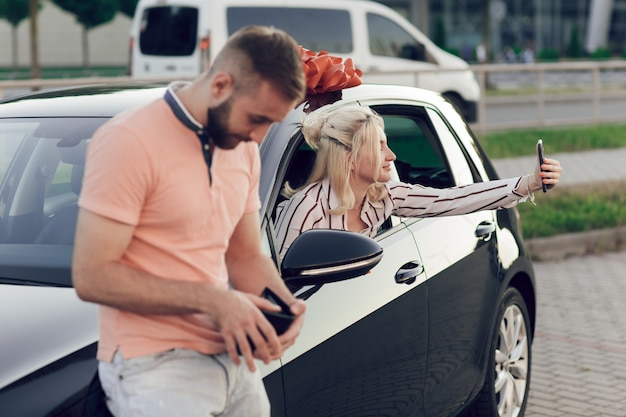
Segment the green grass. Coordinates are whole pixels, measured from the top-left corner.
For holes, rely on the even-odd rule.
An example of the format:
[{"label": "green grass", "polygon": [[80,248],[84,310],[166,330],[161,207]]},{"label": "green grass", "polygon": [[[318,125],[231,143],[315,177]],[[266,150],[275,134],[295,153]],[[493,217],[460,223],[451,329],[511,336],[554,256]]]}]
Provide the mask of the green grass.
[{"label": "green grass", "polygon": [[[47,67],[41,69],[41,79],[48,79],[71,78],[92,77],[104,77],[127,76],[127,67],[93,66],[85,70],[79,67]],[[25,67],[14,70],[12,68],[0,67],[0,81],[7,80],[23,80],[31,78],[30,68]]]},{"label": "green grass", "polygon": [[490,132],[477,137],[489,156],[494,159],[533,155],[535,151],[535,146],[537,139],[543,139],[544,146],[546,153],[552,154],[560,152],[572,152],[596,149],[606,149],[626,147],[626,125],[600,125],[596,126],[586,126],[562,128],[547,128],[523,130],[517,130],[498,132]]},{"label": "green grass", "polygon": [[541,196],[536,200],[537,206],[527,203],[518,206],[522,222],[523,235],[526,239],[540,237],[546,237],[566,233],[587,231],[626,226],[626,181],[601,184],[595,184],[572,187],[558,187]]},{"label": "green grass", "polygon": [[[580,232],[626,226],[626,181],[608,183],[570,186],[559,186],[546,194],[538,193],[537,206],[527,203],[518,206],[522,224],[523,234],[526,239],[553,236],[567,233]],[[478,138],[491,159],[534,155],[537,138],[542,138],[547,153],[573,152],[597,149],[609,149],[626,147],[626,125],[600,125],[562,128],[547,128],[487,133]]]}]

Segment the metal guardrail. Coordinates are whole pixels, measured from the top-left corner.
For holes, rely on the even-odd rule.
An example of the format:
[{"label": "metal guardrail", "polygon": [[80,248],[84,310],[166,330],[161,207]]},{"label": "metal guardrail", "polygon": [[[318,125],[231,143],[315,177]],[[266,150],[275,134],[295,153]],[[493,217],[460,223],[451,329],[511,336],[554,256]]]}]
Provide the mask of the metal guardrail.
[{"label": "metal guardrail", "polygon": [[[624,115],[608,116],[601,114],[600,108],[603,99],[626,98],[626,61],[618,60],[590,61],[524,64],[491,64],[470,66],[478,80],[481,92],[477,121],[471,128],[482,132],[493,129],[520,128],[569,124],[591,124],[622,121],[626,120]],[[536,103],[538,120],[525,122],[490,123],[487,127],[485,115],[487,104],[498,105],[522,100],[527,103],[532,102]],[[590,101],[591,111],[588,117],[565,120],[551,121],[546,116],[546,104],[564,101]],[[496,96],[485,94],[488,88],[503,89],[493,79],[498,74],[532,74],[530,85],[518,82],[514,83],[518,88],[529,88],[535,91],[525,95]]]},{"label": "metal guardrail", "polygon": [[[474,130],[481,132],[494,129],[519,128],[543,126],[549,126],[555,123],[546,118],[546,105],[551,102],[569,100],[588,100],[592,102],[590,116],[583,119],[579,118],[568,121],[559,120],[558,124],[569,123],[573,124],[609,122],[620,120],[624,121],[625,115],[618,118],[605,117],[601,114],[600,107],[603,99],[619,97],[626,99],[626,61],[618,60],[590,61],[524,64],[487,64],[470,66],[478,81],[481,93],[481,97],[478,107],[478,120],[471,125]],[[168,82],[171,78],[156,79],[152,78],[140,79],[125,76],[121,77],[97,77],[0,81],[0,99],[4,97],[6,90],[37,90],[71,86],[117,83]],[[536,103],[538,117],[537,121],[519,122],[486,123],[487,107],[491,105],[511,104],[517,102]],[[441,72],[440,68],[412,73],[415,85],[419,83],[420,74],[428,72]],[[502,89],[509,91],[509,95],[491,94]],[[607,74],[612,75],[607,82],[603,82]]]}]

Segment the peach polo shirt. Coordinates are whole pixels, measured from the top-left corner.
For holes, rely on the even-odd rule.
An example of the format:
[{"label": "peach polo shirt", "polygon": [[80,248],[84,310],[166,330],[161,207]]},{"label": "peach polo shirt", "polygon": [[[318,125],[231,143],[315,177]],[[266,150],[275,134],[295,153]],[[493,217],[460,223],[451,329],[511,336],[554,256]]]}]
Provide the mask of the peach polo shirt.
[{"label": "peach polo shirt", "polygon": [[[195,132],[181,123],[165,100],[159,99],[145,107],[118,115],[98,130],[88,146],[86,170],[79,204],[81,208],[120,222],[135,226],[134,234],[120,262],[166,279],[208,282],[227,289],[228,277],[224,255],[234,229],[243,215],[260,209],[260,201],[258,193],[260,166],[258,145],[252,142],[241,143],[233,150],[214,150],[211,167],[212,179],[211,184],[199,140]],[[126,358],[186,347],[209,355],[225,351],[223,340],[204,315],[139,315],[100,305],[100,335],[98,359],[110,361],[118,348]]]}]

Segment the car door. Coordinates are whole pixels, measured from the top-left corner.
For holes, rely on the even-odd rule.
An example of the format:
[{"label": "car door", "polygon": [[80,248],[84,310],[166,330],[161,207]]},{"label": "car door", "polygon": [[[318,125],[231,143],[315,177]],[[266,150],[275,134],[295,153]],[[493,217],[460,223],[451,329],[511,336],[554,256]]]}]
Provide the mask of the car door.
[{"label": "car door", "polygon": [[[485,211],[464,215],[418,219],[402,219],[414,236],[420,251],[427,277],[429,330],[428,337],[428,360],[425,390],[425,410],[427,416],[449,415],[458,409],[478,385],[482,377],[480,364],[485,358],[484,344],[487,340],[498,276],[494,211]],[[405,106],[389,107],[380,106],[375,109],[385,116],[386,124],[403,132],[403,135],[389,135],[389,146],[398,155],[397,165],[401,180],[439,188],[467,184],[476,181],[479,177],[441,113],[432,107]]]},{"label": "car door", "polygon": [[[365,276],[324,285],[318,288],[305,288],[295,293],[306,299],[307,311],[304,326],[295,344],[286,351],[281,360],[281,373],[283,382],[284,410],[273,402],[273,416],[305,417],[310,416],[422,416],[428,326],[427,315],[427,296],[419,253],[412,235],[401,222],[385,226],[375,238],[385,251],[382,261]],[[282,185],[284,178],[303,177],[292,172],[304,165],[302,153],[296,152],[286,163],[290,165],[284,177],[276,183]],[[273,373],[270,383],[279,378]],[[301,146],[301,141],[294,146]]]}]

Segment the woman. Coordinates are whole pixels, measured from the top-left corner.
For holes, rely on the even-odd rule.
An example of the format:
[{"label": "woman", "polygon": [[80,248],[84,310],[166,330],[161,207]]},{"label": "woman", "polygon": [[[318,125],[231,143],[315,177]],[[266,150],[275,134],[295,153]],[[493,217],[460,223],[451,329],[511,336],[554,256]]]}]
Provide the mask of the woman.
[{"label": "woman", "polygon": [[441,189],[427,187],[417,184],[408,184],[391,180],[391,173],[396,156],[388,146],[382,118],[368,107],[355,106],[347,108],[322,108],[310,114],[302,123],[302,131],[306,141],[317,153],[313,170],[306,184],[297,190],[285,186],[284,195],[291,198],[280,204],[278,209],[277,232],[278,250],[282,258],[294,239],[305,230],[323,228],[355,231],[373,237],[384,222],[392,214],[405,217],[429,217],[465,214],[477,211],[511,207],[521,202],[534,199],[534,192],[542,189],[542,182],[550,189],[558,184],[562,168],[557,160],[545,158],[541,173],[538,162],[533,174],[515,178],[499,180]]}]

